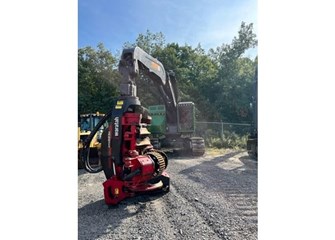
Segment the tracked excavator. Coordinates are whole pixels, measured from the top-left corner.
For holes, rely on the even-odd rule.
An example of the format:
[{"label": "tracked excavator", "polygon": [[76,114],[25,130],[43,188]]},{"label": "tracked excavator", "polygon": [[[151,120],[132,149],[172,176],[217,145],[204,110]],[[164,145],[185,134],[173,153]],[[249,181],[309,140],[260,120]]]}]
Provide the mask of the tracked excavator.
[{"label": "tracked excavator", "polygon": [[[136,92],[136,77],[141,73],[147,75],[158,87],[160,92],[164,94],[166,86],[170,84],[168,80],[169,76],[165,71],[163,66],[159,61],[148,54],[138,47],[130,49],[124,49],[119,64],[119,71],[121,74],[120,95],[112,108],[99,122],[91,132],[89,136],[85,139],[81,159],[84,164],[85,170],[91,173],[97,173],[103,171],[107,180],[103,183],[104,191],[104,197],[106,205],[115,205],[126,198],[139,194],[153,192],[168,192],[170,179],[166,171],[168,163],[168,157],[164,152],[154,148],[150,141],[148,127],[151,122],[151,118],[147,109],[142,106]],[[88,152],[91,141],[96,133],[106,121],[110,123],[107,128],[102,132],[101,141],[100,157],[101,165],[97,166],[91,166]],[[163,96],[168,99],[167,104],[175,102],[173,92],[169,92],[170,95]]]},{"label": "tracked excavator", "polygon": [[172,71],[165,72],[164,66],[157,60],[153,61],[149,60],[151,56],[141,50],[136,50],[141,52],[138,56],[143,56],[141,61],[139,61],[143,66],[143,72],[147,72],[147,75],[155,86],[157,90],[155,95],[157,95],[161,97],[165,105],[153,105],[148,107],[149,113],[152,118],[152,121],[149,127],[149,131],[151,132],[151,141],[154,147],[158,149],[164,149],[165,151],[181,153],[185,155],[202,156],[205,152],[205,142],[203,138],[195,135],[195,105],[192,101],[184,102],[178,102],[178,94],[177,83],[174,72]]},{"label": "tracked excavator", "polygon": [[[152,118],[152,122],[149,128],[151,135],[151,141],[154,146],[159,149],[161,148],[167,151],[180,153],[184,155],[202,156],[205,152],[205,142],[203,138],[195,135],[195,105],[192,101],[184,102],[178,102],[177,104],[178,94],[175,75],[173,71],[166,72],[166,79],[160,78],[156,79],[152,79],[164,101],[164,105],[158,105],[148,106],[149,113]],[[160,67],[165,72],[163,66]]]},{"label": "tracked excavator", "polygon": [[[168,164],[168,156],[160,149],[160,137],[163,131],[164,138],[162,142],[173,147],[177,146],[194,155],[203,155],[205,151],[205,146],[203,138],[193,136],[195,125],[194,102],[177,102],[177,90],[174,72],[166,72],[162,63],[138,47],[123,50],[119,64],[119,71],[121,75],[120,96],[110,111],[98,123],[85,141],[82,153],[82,161],[87,171],[91,173],[104,172],[107,179],[103,184],[105,201],[107,205],[114,205],[126,198],[142,193],[157,191],[169,192],[169,177],[165,170]],[[142,106],[137,94],[136,78],[141,74],[146,75],[156,87],[157,91],[164,101],[164,105],[158,106],[157,111],[150,111]],[[101,165],[97,167],[91,167],[88,151],[91,141],[96,133],[107,120],[110,124],[103,132],[101,138],[100,159]],[[164,125],[157,121],[157,117],[163,117]],[[161,127],[161,131],[156,131],[154,127]],[[151,124],[153,134],[148,130]],[[150,136],[154,137],[154,142],[150,141]],[[154,115],[152,119],[150,114]]]}]

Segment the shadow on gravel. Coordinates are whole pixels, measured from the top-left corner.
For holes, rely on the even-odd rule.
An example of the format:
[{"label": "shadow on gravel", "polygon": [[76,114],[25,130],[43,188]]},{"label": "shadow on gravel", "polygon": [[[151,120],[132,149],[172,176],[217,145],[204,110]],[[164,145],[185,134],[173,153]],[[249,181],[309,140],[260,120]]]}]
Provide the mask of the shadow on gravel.
[{"label": "shadow on gravel", "polygon": [[152,201],[165,195],[165,193],[157,193],[153,194],[139,195],[138,196],[127,198],[119,203],[118,205],[112,206],[106,206],[104,199],[94,202],[88,204],[78,209],[78,239],[96,239],[108,233],[117,231],[118,227],[123,223],[125,219],[130,218],[140,213],[146,209],[146,202]]},{"label": "shadow on gravel", "polygon": [[88,173],[83,169],[78,169],[78,176],[82,175],[83,174]]},{"label": "shadow on gravel", "polygon": [[205,189],[212,190],[217,192],[232,193],[232,194],[239,193],[246,193],[257,194],[257,178],[257,162],[253,161],[248,158],[244,158],[240,157],[239,160],[244,164],[242,166],[235,167],[231,169],[225,169],[219,166],[221,165],[228,164],[229,159],[236,156],[245,151],[237,151],[222,156],[216,157],[211,160],[203,162],[195,166],[190,167],[179,172],[181,174],[185,175],[191,180],[195,182],[199,183],[203,185]]},{"label": "shadow on gravel", "polygon": [[170,158],[169,161],[194,161],[194,158],[198,158],[196,157],[185,156],[185,157],[178,156],[176,157]]},{"label": "shadow on gravel", "polygon": [[252,158],[249,156],[241,156],[239,159],[248,169],[253,170],[257,170],[258,165],[258,161],[253,158]]}]

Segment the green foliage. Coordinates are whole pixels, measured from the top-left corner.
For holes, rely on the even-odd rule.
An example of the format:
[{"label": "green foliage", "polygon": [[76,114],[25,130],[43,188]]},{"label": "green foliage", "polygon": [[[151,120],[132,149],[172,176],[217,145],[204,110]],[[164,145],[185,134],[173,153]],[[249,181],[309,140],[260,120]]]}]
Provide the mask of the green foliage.
[{"label": "green foliage", "polygon": [[[176,43],[169,43],[165,45],[164,36],[160,33],[155,34],[147,31],[146,35],[140,34],[133,46],[138,45],[162,62],[166,70],[172,70],[175,72],[179,91],[179,101],[191,101],[195,102],[197,108],[196,117],[199,120],[235,122],[251,122],[251,117],[249,109],[249,105],[253,89],[252,85],[255,68],[257,64],[257,58],[252,60],[243,56],[245,51],[253,47],[257,46],[256,36],[253,32],[253,24],[242,23],[237,37],[234,37],[231,44],[224,44],[215,50],[211,49],[207,55],[200,44],[195,48],[187,45],[181,46]],[[138,93],[144,105],[161,104],[163,103],[159,96],[155,95],[156,91],[149,80],[142,76],[137,82],[138,88]]]},{"label": "green foliage", "polygon": [[147,29],[146,34],[144,34],[140,33],[135,42],[135,43],[126,42],[123,47],[126,48],[131,48],[137,46],[144,50],[146,52],[152,55],[158,50],[164,47],[165,43],[165,38],[162,32],[154,33],[153,33],[148,30]]},{"label": "green foliage", "polygon": [[[161,32],[157,33],[147,32],[138,36],[134,43],[126,42],[123,47],[127,48],[138,46],[162,62],[166,71],[173,70],[176,76],[178,88],[179,101],[193,101],[196,106],[196,120],[201,121],[217,121],[247,123],[251,123],[251,117],[249,109],[249,105],[253,91],[252,82],[253,84],[254,73],[258,60],[245,57],[244,53],[249,49],[257,46],[256,36],[253,32],[253,25],[242,22],[237,35],[230,44],[223,44],[215,49],[210,49],[208,53],[199,45],[195,48],[188,45],[181,46],[177,43],[166,43],[164,36]],[[106,50],[103,44],[99,44],[96,49],[89,47],[78,49],[78,107],[79,113],[100,111],[107,112],[111,108],[113,100],[118,97],[120,76],[117,71],[118,57],[113,56],[110,51]],[[144,76],[140,76],[136,81],[139,98],[144,106],[163,104],[161,97],[151,81]],[[224,140],[214,138],[207,141],[209,145],[219,147],[244,146],[244,137],[232,134],[227,134]]]},{"label": "green foliage", "polygon": [[222,139],[218,137],[211,137],[205,138],[205,143],[207,147],[214,148],[226,148],[241,149],[245,149],[248,137],[248,135],[245,135],[241,136],[233,132],[225,132],[224,138]]},{"label": "green foliage", "polygon": [[111,108],[113,99],[117,96],[119,81],[119,75],[116,69],[116,61],[110,51],[106,50],[103,44],[99,44],[95,50],[91,47],[80,48],[78,51],[78,113],[86,113],[99,111],[100,112],[107,112]]},{"label": "green foliage", "polygon": [[157,58],[162,62],[166,69],[175,71],[179,92],[179,101],[194,101],[197,108],[196,115],[197,120],[205,119],[210,114],[213,118],[216,113],[212,106],[206,99],[203,93],[207,81],[211,81],[216,77],[218,70],[217,66],[212,59],[203,52],[205,52],[200,45],[194,49],[189,45],[181,46],[175,43],[170,43],[164,48],[156,52]]},{"label": "green foliage", "polygon": [[215,50],[211,49],[209,53],[210,57],[215,61],[218,66],[218,73],[216,78],[213,82],[209,82],[207,86],[208,91],[204,92],[210,102],[215,103],[216,108],[222,117],[222,121],[233,122],[251,122],[251,116],[249,110],[249,104],[252,93],[252,85],[254,73],[257,62],[243,56],[243,55],[247,49],[257,46],[256,36],[252,31],[253,24],[246,25],[243,21],[241,27],[238,33],[238,37],[235,36],[231,44],[224,44]]}]

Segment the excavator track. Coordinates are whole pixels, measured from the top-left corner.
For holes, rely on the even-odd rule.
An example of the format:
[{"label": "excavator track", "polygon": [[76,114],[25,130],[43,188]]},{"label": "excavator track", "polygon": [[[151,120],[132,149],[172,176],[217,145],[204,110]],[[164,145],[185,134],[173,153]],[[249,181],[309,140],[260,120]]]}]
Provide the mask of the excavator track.
[{"label": "excavator track", "polygon": [[203,138],[201,137],[193,137],[189,138],[185,138],[184,141],[184,148],[183,153],[187,155],[198,156],[203,156],[205,153],[205,142]]},{"label": "excavator track", "polygon": [[191,141],[191,147],[192,155],[195,156],[200,156],[204,155],[205,151],[205,143],[203,138],[198,137],[194,137],[190,139]]}]

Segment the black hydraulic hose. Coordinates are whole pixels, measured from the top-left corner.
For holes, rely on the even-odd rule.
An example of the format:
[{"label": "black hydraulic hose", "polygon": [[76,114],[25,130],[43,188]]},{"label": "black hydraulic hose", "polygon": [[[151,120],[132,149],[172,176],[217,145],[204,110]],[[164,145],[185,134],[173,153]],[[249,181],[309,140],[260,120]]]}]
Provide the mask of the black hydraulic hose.
[{"label": "black hydraulic hose", "polygon": [[93,138],[96,133],[100,128],[107,120],[112,114],[113,110],[113,107],[98,123],[94,128],[87,138],[85,139],[84,144],[81,155],[81,159],[83,163],[84,161],[84,167],[87,172],[92,173],[97,173],[102,171],[103,169],[102,165],[101,165],[96,168],[94,168],[90,165],[89,160],[90,160],[89,155],[89,147],[91,142]]}]

